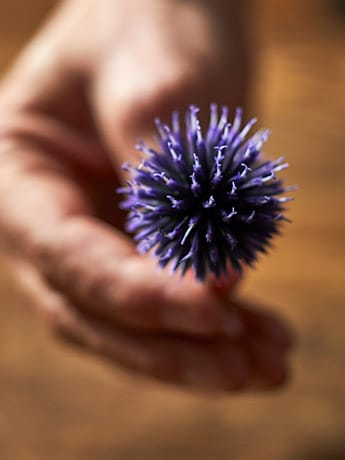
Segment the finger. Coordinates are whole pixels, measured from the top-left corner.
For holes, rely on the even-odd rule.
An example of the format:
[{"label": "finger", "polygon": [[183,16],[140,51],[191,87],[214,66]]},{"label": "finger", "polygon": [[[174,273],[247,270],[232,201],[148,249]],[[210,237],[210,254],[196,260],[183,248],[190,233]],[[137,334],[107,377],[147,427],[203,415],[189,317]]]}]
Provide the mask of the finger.
[{"label": "finger", "polygon": [[286,356],[282,350],[272,347],[271,343],[249,337],[244,342],[246,348],[249,356],[251,373],[250,377],[251,385],[256,389],[269,389],[280,386],[288,380],[289,372]]},{"label": "finger", "polygon": [[14,248],[22,252],[36,264],[54,286],[66,293],[79,305],[91,314],[132,326],[154,330],[166,330],[209,335],[222,333],[234,338],[242,332],[236,309],[227,311],[223,302],[216,298],[203,286],[190,279],[181,281],[176,277],[169,277],[166,272],[159,273],[154,262],[148,258],[138,256],[131,241],[126,236],[91,217],[86,201],[68,173],[53,164],[50,159],[27,148],[23,148],[24,155],[17,150],[11,150],[11,161],[7,161],[2,172],[2,196],[7,198],[3,203],[2,224]]},{"label": "finger", "polygon": [[[168,121],[173,110],[185,110],[189,104],[197,104],[201,109],[201,124],[207,123],[209,104],[213,101],[233,107],[243,104],[246,98],[248,83],[248,62],[241,30],[237,30],[237,19],[230,29],[224,24],[227,30],[236,31],[230,39],[231,49],[214,35],[212,25],[214,18],[207,8],[197,8],[189,15],[185,4],[180,14],[175,14],[171,23],[170,8],[162,10],[163,15],[156,16],[155,12],[151,11],[149,17],[150,27],[136,29],[136,41],[131,34],[124,37],[124,46],[118,46],[116,41],[110,44],[100,60],[95,60],[90,95],[90,99],[99,129],[105,142],[108,146],[114,161],[119,166],[124,161],[140,161],[134,147],[139,138],[152,144],[154,131],[153,121],[156,116]],[[228,17],[231,22],[240,12],[237,7]],[[190,24],[196,35],[186,33],[186,24]],[[183,42],[183,48],[175,38],[179,33]],[[165,20],[169,23],[169,27],[161,27]],[[180,23],[179,17],[185,17],[184,23]],[[237,72],[231,72],[235,62]],[[210,82],[213,89],[210,93]],[[217,21],[217,27],[222,25]],[[224,59],[218,59],[224,54]]]},{"label": "finger", "polygon": [[[213,357],[206,359],[210,352],[204,344],[204,349],[200,356],[198,350],[188,355],[180,340],[176,342],[170,339],[169,346],[174,346],[177,351],[181,350],[185,364],[179,364],[180,379],[191,386],[195,385],[198,387],[215,385],[224,388],[225,383],[214,383],[223,380],[223,373],[226,377],[227,388],[239,389],[247,385],[247,380],[251,380],[251,387],[258,388],[269,388],[281,385],[285,381],[287,374],[285,362],[285,356],[272,338],[253,334],[249,329],[239,345],[230,343],[217,348],[217,353],[213,350]],[[177,380],[176,371],[172,371],[173,361],[166,367],[166,359],[162,357],[162,364],[156,364],[150,372],[160,378]],[[134,314],[126,321],[121,322],[128,325],[134,323],[138,327],[143,326],[140,320]],[[76,328],[66,328],[64,335],[72,337]],[[183,324],[182,332],[190,331],[188,321]],[[193,360],[187,356],[194,356],[196,360],[200,358],[200,363],[193,367]],[[248,366],[247,361],[250,362],[251,371],[249,379],[245,371]],[[150,329],[154,325],[146,322],[144,329]],[[135,342],[138,350],[139,357],[144,353],[139,354],[140,344]],[[156,341],[144,339],[148,343],[152,344]],[[223,356],[219,365],[219,355]],[[109,349],[107,348],[102,353],[108,353]],[[158,348],[162,348],[162,343],[160,342]],[[81,321],[77,320],[78,328]],[[83,306],[80,312],[85,311]],[[85,292],[83,287],[80,292]],[[142,309],[143,303],[138,310]],[[222,372],[218,371],[221,366]],[[193,333],[195,326],[193,322]],[[75,301],[78,296],[74,296]],[[181,329],[173,328],[177,331]],[[207,329],[207,333],[212,332]],[[174,377],[169,377],[172,373]],[[76,266],[72,264],[75,270]],[[93,340],[97,342],[94,336]],[[197,382],[200,377],[200,383]],[[56,264],[53,265],[58,268]]]},{"label": "finger", "polygon": [[[145,47],[140,40],[127,43],[127,48],[115,46],[109,48],[108,52],[104,54],[101,62],[97,61],[90,97],[92,107],[104,141],[108,145],[114,161],[118,167],[125,161],[140,161],[140,155],[134,148],[139,138],[152,143],[154,136],[154,125],[153,121],[155,117],[170,118],[171,111],[185,106],[187,102],[197,101],[196,94],[200,88],[200,79],[206,72],[201,72],[200,65],[196,66],[194,56],[190,56],[189,47],[186,45],[181,52],[176,49],[175,41],[171,41],[160,24],[155,24],[155,29],[149,30],[145,34]],[[162,30],[162,36],[158,41],[156,33]],[[151,61],[155,63],[154,69],[147,63]],[[141,78],[136,78],[139,69]]]},{"label": "finger", "polygon": [[59,337],[105,358],[128,369],[168,382],[199,390],[234,391],[249,389],[261,389],[277,387],[284,383],[284,375],[273,374],[270,365],[270,360],[274,359],[276,367],[284,368],[284,355],[275,356],[253,340],[242,344],[225,339],[221,340],[217,339],[208,340],[173,336],[151,336],[147,334],[134,334],[120,328],[113,328],[106,324],[96,321],[84,315],[67,299],[48,285],[37,271],[25,262],[16,261],[13,266],[19,281],[31,298],[33,304],[50,327]]},{"label": "finger", "polygon": [[33,304],[53,331],[60,337],[86,349],[128,369],[168,382],[202,390],[226,391],[243,389],[247,384],[249,372],[247,358],[244,352],[235,345],[228,342],[221,344],[216,341],[206,341],[173,337],[153,337],[149,335],[136,335],[120,329],[115,329],[101,323],[91,320],[82,314],[67,300],[59,293],[48,286],[38,272],[24,262],[17,261],[11,265],[18,280]]},{"label": "finger", "polygon": [[210,335],[222,334],[232,338],[240,336],[242,328],[237,309],[227,309],[224,302],[216,298],[205,286],[190,279],[181,280],[177,277],[158,270],[155,263],[150,258],[137,255],[130,240],[120,233],[90,218],[75,217],[62,222],[56,232],[51,231],[49,235],[45,234],[39,250],[40,254],[36,261],[43,273],[55,287],[64,292],[87,312],[110,321],[120,322],[125,325],[150,330],[164,330],[187,333]]},{"label": "finger", "polygon": [[293,345],[295,338],[291,327],[289,326],[285,320],[284,322],[275,314],[259,307],[248,306],[245,302],[234,302],[240,313],[248,334],[252,337],[260,338],[270,343],[272,348],[278,348],[284,351],[288,350]]},{"label": "finger", "polygon": [[240,341],[247,351],[250,362],[251,375],[250,377],[251,385],[256,389],[268,389],[280,386],[288,380],[289,376],[289,370],[287,362],[288,352],[292,345],[294,340],[292,332],[289,326],[272,313],[240,302],[235,302],[239,312],[245,324],[245,333]]}]

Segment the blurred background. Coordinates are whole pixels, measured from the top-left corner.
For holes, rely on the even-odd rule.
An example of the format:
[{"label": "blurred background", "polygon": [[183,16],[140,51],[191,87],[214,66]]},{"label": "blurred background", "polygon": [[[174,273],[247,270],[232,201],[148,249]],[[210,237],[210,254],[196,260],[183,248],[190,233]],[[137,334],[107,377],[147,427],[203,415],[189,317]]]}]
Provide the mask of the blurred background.
[{"label": "blurred background", "polygon": [[[271,256],[263,259],[257,271],[250,273],[242,294],[268,303],[294,325],[300,338],[292,357],[293,379],[286,389],[276,393],[207,398],[135,379],[67,349],[52,340],[28,308],[15,283],[0,265],[0,460],[205,460],[224,459],[245,460],[345,460],[345,229],[345,6],[341,0],[253,0],[253,20],[258,36],[258,69],[253,88],[253,113],[260,113],[261,123],[272,128],[272,137],[267,146],[267,153],[286,156],[292,166],[285,175],[287,182],[300,184],[296,200],[290,207],[289,217],[295,222],[285,228],[285,237],[278,240]],[[0,73],[10,63],[55,2],[51,0],[0,0]]]}]

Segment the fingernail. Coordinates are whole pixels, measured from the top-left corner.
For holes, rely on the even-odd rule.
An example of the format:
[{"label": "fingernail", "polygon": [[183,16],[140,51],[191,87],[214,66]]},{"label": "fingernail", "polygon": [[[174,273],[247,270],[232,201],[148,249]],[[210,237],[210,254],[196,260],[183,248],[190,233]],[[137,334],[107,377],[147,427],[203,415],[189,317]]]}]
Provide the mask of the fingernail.
[{"label": "fingernail", "polygon": [[241,336],[244,332],[244,325],[235,311],[226,311],[223,316],[221,320],[221,329],[224,334],[225,335],[230,338],[237,338]]}]

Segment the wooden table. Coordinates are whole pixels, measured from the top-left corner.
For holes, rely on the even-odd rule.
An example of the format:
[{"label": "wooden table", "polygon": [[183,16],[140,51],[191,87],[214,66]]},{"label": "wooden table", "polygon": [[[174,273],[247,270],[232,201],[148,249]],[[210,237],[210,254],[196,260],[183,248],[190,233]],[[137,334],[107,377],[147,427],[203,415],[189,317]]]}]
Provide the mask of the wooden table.
[{"label": "wooden table", "polygon": [[[343,22],[324,7],[316,2],[258,0],[263,40],[259,72],[255,80],[255,94],[260,98],[262,123],[272,128],[273,135],[266,152],[276,155],[285,154],[292,166],[286,174],[287,182],[300,184],[296,202],[289,208],[294,224],[285,228],[285,237],[279,240],[273,255],[262,260],[259,271],[250,274],[244,290],[246,295],[271,303],[293,323],[299,334],[299,342],[293,357],[294,379],[284,391],[265,395],[247,395],[217,399],[208,399],[131,378],[56,344],[43,330],[4,271],[0,276],[0,313],[0,460],[201,460],[227,459],[242,460],[345,460],[345,211],[345,114],[344,103],[345,63]],[[0,8],[0,67],[4,66],[30,32],[51,2],[42,0],[13,0]]]}]

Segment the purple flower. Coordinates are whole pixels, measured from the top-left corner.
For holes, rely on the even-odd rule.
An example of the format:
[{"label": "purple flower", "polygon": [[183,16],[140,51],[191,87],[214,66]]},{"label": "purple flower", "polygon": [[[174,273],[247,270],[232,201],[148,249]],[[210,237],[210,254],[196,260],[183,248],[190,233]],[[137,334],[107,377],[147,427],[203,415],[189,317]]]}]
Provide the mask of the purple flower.
[{"label": "purple flower", "polygon": [[276,173],[288,166],[282,158],[272,161],[260,161],[262,147],[269,135],[268,130],[259,130],[249,138],[249,132],[256,120],[252,119],[241,130],[242,110],[238,108],[232,124],[228,123],[228,108],[223,107],[218,118],[218,106],[212,103],[209,127],[204,137],[197,115],[199,109],[192,105],[187,112],[185,120],[185,133],[181,128],[177,111],[172,114],[172,127],[162,124],[160,120],[156,120],[158,134],[159,150],[154,150],[141,143],[136,147],[147,156],[138,167],[123,166],[131,175],[128,186],[118,190],[127,197],[120,206],[128,211],[127,231],[134,233],[139,252],[146,253],[154,247],[161,268],[170,263],[172,271],[179,269],[182,275],[192,267],[198,280],[204,280],[210,271],[218,277],[226,273],[229,260],[236,270],[241,272],[243,264],[253,265],[258,252],[266,252],[273,235],[278,233],[281,220],[288,220],[283,216],[284,204],[292,198],[276,196],[294,188],[282,186],[282,181],[276,178]]}]

